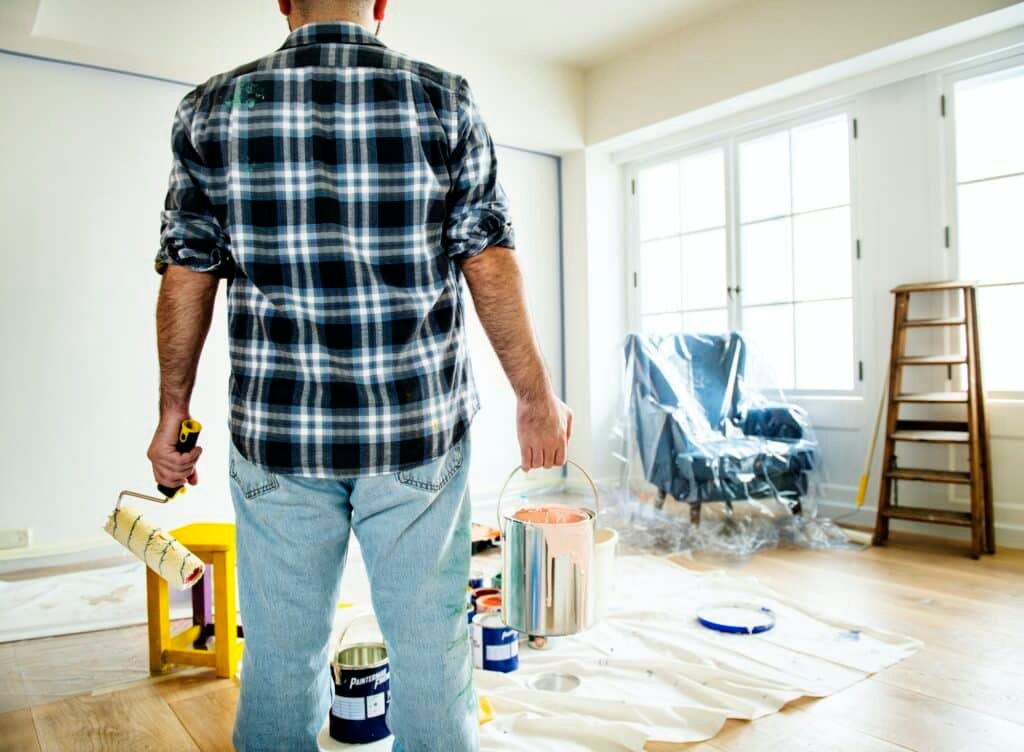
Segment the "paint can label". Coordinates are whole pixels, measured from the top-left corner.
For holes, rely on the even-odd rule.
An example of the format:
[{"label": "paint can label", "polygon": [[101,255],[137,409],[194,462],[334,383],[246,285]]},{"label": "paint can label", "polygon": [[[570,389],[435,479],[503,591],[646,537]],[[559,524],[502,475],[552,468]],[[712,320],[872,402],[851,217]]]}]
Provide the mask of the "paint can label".
[{"label": "paint can label", "polygon": [[341,670],[340,681],[333,682],[334,690],[329,720],[329,735],[338,741],[357,744],[372,742],[386,737],[390,734],[385,717],[390,701],[390,680],[389,667],[386,663],[381,666]]}]

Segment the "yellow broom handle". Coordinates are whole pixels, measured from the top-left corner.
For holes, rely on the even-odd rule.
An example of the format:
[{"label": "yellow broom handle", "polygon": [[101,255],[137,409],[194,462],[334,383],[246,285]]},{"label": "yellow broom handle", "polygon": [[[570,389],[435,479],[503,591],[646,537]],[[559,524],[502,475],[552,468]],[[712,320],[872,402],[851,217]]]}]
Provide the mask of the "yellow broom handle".
[{"label": "yellow broom handle", "polygon": [[870,473],[873,457],[875,451],[877,440],[877,436],[885,405],[888,386],[888,378],[883,379],[881,392],[868,450],[859,484],[856,505],[859,508],[864,504]]}]

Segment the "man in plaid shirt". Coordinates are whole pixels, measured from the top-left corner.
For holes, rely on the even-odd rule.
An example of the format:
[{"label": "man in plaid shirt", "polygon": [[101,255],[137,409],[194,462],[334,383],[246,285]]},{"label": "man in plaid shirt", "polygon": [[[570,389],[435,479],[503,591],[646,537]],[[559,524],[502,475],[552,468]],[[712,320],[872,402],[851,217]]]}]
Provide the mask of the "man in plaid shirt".
[{"label": "man in plaid shirt", "polygon": [[189,414],[189,402],[220,279],[227,279],[230,356],[231,485],[236,514],[242,615],[246,630],[242,688],[233,741],[238,749],[313,750],[331,704],[329,640],[350,530],[359,538],[391,664],[390,692],[334,706],[334,714],[356,720],[386,717],[398,750],[469,750],[477,747],[477,719],[464,610],[470,551],[467,476],[470,456],[469,427],[478,404],[468,356],[462,278],[518,399],[517,425],[523,469],[562,465],[572,414],[555,396],[529,321],[507,201],[499,183],[493,144],[465,79],[389,50],[376,36],[388,0],[277,0],[292,32],[278,51],[206,82],[185,96],[172,129],[173,163],[156,264],[163,275],[157,310],[161,416],[149,452],[157,482],[172,487],[195,482],[201,448],[179,455],[174,448],[179,425]]}]

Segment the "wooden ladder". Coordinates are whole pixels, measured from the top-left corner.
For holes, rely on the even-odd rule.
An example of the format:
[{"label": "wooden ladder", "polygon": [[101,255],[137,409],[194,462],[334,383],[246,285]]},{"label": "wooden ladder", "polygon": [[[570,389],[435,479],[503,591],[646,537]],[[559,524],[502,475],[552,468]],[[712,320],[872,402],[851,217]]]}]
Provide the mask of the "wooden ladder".
[{"label": "wooden ladder", "polygon": [[[987,422],[980,364],[975,285],[967,282],[948,281],[944,282],[902,285],[894,288],[895,306],[888,385],[886,432],[878,506],[873,543],[881,546],[888,538],[890,520],[896,519],[971,527],[971,554],[976,560],[982,552],[993,554],[995,550],[990,463],[987,433]],[[895,482],[902,481],[968,485],[970,489],[970,512],[896,505],[893,500]],[[969,470],[957,471],[894,466],[895,442],[921,442],[943,444],[967,444],[969,456]],[[902,392],[902,369],[908,367],[951,366],[966,365],[966,391],[907,393]],[[966,352],[957,354],[919,355],[907,356],[904,352],[908,329],[917,327],[964,327]],[[907,318],[911,293],[957,292],[962,298],[963,316],[915,319]],[[899,417],[900,404],[963,404],[966,408],[966,420],[904,420]]]}]

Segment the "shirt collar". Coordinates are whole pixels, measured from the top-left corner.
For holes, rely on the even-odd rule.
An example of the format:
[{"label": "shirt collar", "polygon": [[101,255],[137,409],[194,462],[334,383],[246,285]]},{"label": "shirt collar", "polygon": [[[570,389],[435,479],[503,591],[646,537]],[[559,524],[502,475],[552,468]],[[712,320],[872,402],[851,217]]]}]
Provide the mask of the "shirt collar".
[{"label": "shirt collar", "polygon": [[375,36],[358,24],[347,22],[319,22],[304,25],[291,32],[280,49],[284,49],[313,44],[357,44],[384,47],[385,45]]}]

